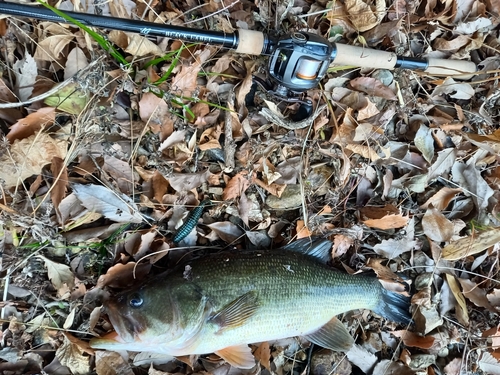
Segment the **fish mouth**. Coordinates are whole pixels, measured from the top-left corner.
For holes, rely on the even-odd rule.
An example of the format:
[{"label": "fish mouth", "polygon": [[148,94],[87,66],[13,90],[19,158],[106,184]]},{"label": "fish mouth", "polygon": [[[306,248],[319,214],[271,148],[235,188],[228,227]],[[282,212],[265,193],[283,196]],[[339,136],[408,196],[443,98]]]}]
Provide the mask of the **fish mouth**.
[{"label": "fish mouth", "polygon": [[91,339],[90,344],[92,348],[98,349],[121,350],[131,350],[129,348],[131,344],[136,344],[141,341],[140,334],[143,330],[144,325],[137,321],[137,318],[128,313],[127,309],[122,306],[121,305],[119,300],[116,304],[109,301],[104,302],[103,311],[108,317],[115,331],[98,338]]}]

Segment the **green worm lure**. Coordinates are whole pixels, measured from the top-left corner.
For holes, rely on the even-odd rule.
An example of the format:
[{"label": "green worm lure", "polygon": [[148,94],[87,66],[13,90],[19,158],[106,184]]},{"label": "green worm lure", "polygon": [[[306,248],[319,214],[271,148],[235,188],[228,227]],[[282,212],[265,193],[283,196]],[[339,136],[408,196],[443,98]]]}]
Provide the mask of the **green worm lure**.
[{"label": "green worm lure", "polygon": [[200,205],[193,209],[188,215],[184,222],[179,228],[177,232],[173,238],[173,243],[178,243],[184,239],[195,227],[203,212],[207,204],[211,202],[209,199],[204,199],[200,204]]}]

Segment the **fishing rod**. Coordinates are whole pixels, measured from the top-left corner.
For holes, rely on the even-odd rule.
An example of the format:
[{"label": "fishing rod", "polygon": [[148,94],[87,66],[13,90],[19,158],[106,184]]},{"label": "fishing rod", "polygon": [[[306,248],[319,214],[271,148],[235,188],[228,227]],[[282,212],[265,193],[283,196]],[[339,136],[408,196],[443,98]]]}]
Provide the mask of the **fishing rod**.
[{"label": "fishing rod", "polygon": [[[274,89],[270,93],[286,100],[317,86],[326,73],[331,64],[393,70],[397,68],[422,71],[435,76],[451,76],[458,79],[469,79],[476,70],[476,65],[469,61],[431,58],[422,59],[395,55],[396,53],[330,42],[321,36],[309,32],[297,31],[275,38],[258,31],[239,29],[234,33],[230,33],[202,30],[142,21],[67,11],[63,12],[86,26],[137,33],[146,36],[155,36],[220,46],[233,49],[238,53],[254,55],[269,55],[268,73],[274,84]],[[68,20],[43,7],[0,1],[0,14],[63,23],[70,23]]]}]

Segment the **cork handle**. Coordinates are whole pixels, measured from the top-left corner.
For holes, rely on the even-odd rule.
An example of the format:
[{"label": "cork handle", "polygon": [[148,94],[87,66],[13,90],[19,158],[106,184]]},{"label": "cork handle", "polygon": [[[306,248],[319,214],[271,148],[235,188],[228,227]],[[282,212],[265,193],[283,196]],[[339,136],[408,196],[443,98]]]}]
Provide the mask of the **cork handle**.
[{"label": "cork handle", "polygon": [[348,65],[360,67],[369,67],[393,70],[397,61],[397,56],[395,53],[360,47],[342,44],[336,44],[337,53],[333,61],[334,64],[343,65]]},{"label": "cork handle", "polygon": [[235,51],[238,53],[254,55],[259,55],[263,52],[264,42],[264,34],[261,32],[249,30],[242,29],[238,29],[238,36],[239,40],[238,45]]},{"label": "cork handle", "polygon": [[470,74],[476,72],[477,69],[475,64],[471,61],[457,60],[440,59],[434,58],[428,58],[428,66],[425,72],[431,75],[440,76],[451,76],[458,79],[469,79],[475,74]]}]

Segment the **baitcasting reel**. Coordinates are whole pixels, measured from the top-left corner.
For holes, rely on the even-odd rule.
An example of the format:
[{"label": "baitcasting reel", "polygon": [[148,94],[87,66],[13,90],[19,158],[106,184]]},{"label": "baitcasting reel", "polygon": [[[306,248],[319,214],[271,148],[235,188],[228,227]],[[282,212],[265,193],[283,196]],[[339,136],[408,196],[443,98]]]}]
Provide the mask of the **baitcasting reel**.
[{"label": "baitcasting reel", "polygon": [[[275,87],[271,88],[264,82],[259,82],[269,93],[289,102],[298,102],[304,105],[311,105],[310,101],[300,99],[298,95],[316,87],[325,75],[330,64],[344,65],[392,70],[398,68],[420,70],[436,76],[452,76],[457,79],[469,79],[476,70],[476,65],[469,61],[430,58],[421,59],[398,56],[394,52],[381,51],[362,47],[333,43],[322,37],[312,33],[299,31],[275,39],[261,32],[241,29],[232,34],[194,29],[176,26],[74,12],[64,11],[65,14],[85,25],[162,37],[166,37],[185,41],[217,45],[234,49],[238,53],[257,55],[269,55],[268,73]],[[63,23],[69,23],[66,19],[46,8],[0,1],[0,13],[17,16]]]}]

